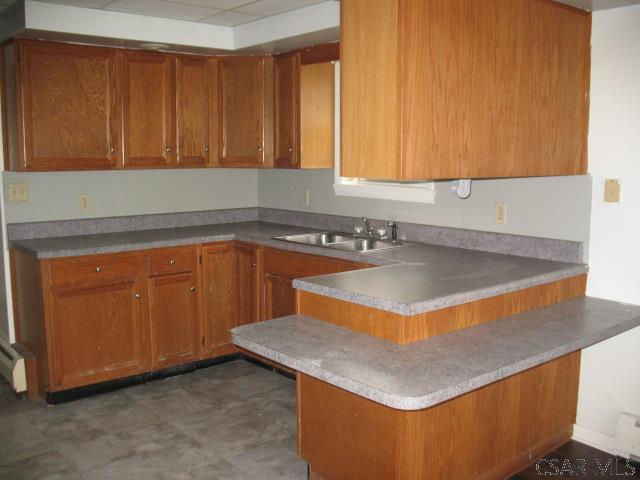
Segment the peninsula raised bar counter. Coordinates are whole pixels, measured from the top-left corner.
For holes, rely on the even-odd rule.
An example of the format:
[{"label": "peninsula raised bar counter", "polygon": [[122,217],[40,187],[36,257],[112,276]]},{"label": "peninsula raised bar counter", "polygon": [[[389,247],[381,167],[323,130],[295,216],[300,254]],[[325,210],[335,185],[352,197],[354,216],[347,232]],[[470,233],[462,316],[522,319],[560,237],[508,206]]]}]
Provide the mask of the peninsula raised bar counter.
[{"label": "peninsula raised bar counter", "polygon": [[309,463],[314,479],[491,479],[506,478],[570,439],[575,419],[581,349],[640,325],[640,307],[586,297],[575,299],[403,346],[302,315],[297,315],[235,328],[232,333],[234,344],[298,371],[298,421],[299,455]]}]

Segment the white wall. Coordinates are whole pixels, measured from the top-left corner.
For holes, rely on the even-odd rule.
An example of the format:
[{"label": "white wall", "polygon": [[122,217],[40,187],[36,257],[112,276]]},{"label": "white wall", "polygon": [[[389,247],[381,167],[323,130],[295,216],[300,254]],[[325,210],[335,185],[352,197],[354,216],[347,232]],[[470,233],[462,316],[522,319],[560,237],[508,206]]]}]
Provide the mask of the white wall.
[{"label": "white wall", "polygon": [[[260,207],[283,208],[295,210],[386,219],[434,225],[518,234],[587,242],[589,234],[589,207],[591,195],[591,180],[589,176],[533,178],[473,181],[471,198],[462,201],[450,192],[450,182],[436,182],[436,204],[422,204],[336,196],[333,191],[333,170],[303,171],[305,172],[264,170],[259,172],[258,199]],[[494,222],[495,202],[506,202],[508,206],[508,222],[504,225]],[[303,202],[304,189],[310,189],[310,204],[307,208]]]},{"label": "white wall", "polygon": [[[594,180],[591,220],[590,261],[588,295],[640,304],[640,5],[616,9],[600,11],[593,13],[591,98],[589,147],[590,153],[589,168]],[[576,434],[578,438],[591,439],[607,448],[614,433],[618,414],[623,410],[640,416],[640,327],[585,350],[583,354]],[[603,199],[603,183],[605,178],[618,178],[622,180],[622,195],[620,204],[604,204]]]},{"label": "white wall", "polygon": [[[7,223],[133,215],[247,207],[257,207],[257,172],[253,169],[199,169],[179,170],[166,170],[34,173],[4,172],[5,200],[8,196],[8,184],[27,182],[29,187],[29,202],[5,202]],[[92,206],[90,211],[80,211],[80,194],[92,195]]]}]

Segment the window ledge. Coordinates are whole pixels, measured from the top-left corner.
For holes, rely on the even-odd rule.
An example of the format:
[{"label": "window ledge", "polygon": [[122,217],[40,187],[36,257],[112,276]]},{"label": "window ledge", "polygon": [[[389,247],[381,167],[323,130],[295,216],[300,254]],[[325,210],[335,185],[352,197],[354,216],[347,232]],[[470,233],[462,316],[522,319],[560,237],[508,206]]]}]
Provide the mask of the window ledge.
[{"label": "window ledge", "polygon": [[336,182],[333,186],[335,194],[339,196],[367,198],[407,202],[433,204],[435,203],[436,192],[432,183],[416,186],[393,184],[380,184],[364,182],[356,183],[340,183]]}]

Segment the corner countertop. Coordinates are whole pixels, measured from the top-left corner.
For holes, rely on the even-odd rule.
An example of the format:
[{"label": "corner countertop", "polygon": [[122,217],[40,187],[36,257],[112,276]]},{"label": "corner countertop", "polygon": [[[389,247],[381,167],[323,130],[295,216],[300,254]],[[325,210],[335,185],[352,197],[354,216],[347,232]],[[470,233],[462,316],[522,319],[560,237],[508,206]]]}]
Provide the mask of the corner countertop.
[{"label": "corner countertop", "polygon": [[369,253],[355,253],[275,240],[271,237],[314,231],[313,229],[256,221],[187,227],[181,227],[76,236],[13,240],[11,246],[39,259],[128,251],[183,245],[233,240],[240,240],[280,249],[346,259],[366,263],[378,267],[361,270],[295,280],[293,286],[298,289],[404,315],[413,315],[474,301],[555,281],[586,273],[586,265],[425,244],[415,244]]},{"label": "corner countertop", "polygon": [[236,345],[291,368],[360,396],[398,410],[418,410],[430,407],[486,385],[581,349],[640,325],[640,306],[631,305],[588,297],[583,297],[527,312],[402,346],[305,316],[295,315],[238,327],[232,329],[232,340]]}]

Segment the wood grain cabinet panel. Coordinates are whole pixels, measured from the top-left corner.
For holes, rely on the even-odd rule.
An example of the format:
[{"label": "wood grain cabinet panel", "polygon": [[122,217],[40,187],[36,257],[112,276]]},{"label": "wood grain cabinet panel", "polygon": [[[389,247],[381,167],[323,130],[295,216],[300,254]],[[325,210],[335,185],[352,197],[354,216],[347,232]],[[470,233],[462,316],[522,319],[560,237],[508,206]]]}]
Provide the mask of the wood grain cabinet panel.
[{"label": "wood grain cabinet panel", "polygon": [[250,244],[238,243],[236,248],[237,256],[237,277],[238,299],[237,324],[241,325],[253,323],[261,320],[261,304],[262,250],[258,247]]},{"label": "wood grain cabinet panel", "polygon": [[334,167],[335,85],[335,70],[332,62],[312,63],[303,63],[301,58],[305,58],[300,51],[277,56],[274,63],[275,81],[275,156],[274,167],[279,168],[299,168],[303,169],[330,168]]},{"label": "wood grain cabinet panel", "polygon": [[147,305],[151,336],[151,355],[152,367],[156,369],[193,361],[199,356],[201,343],[200,322],[198,266],[197,245],[184,246],[155,249],[144,254],[147,271],[148,300]]},{"label": "wood grain cabinet panel", "polygon": [[[120,86],[118,52],[112,49],[108,49],[26,41],[21,41],[10,51],[17,52],[17,57],[11,61],[14,77],[6,80],[16,83],[16,91],[11,84],[11,98],[16,94],[17,116],[11,115],[12,123],[17,123],[17,138],[13,137],[6,142],[17,141],[17,147],[12,148],[13,157],[11,161],[12,169],[31,170],[86,170],[115,168],[121,156],[119,90]],[[8,130],[15,131],[14,124]]]},{"label": "wood grain cabinet panel", "polygon": [[586,174],[591,17],[589,13],[552,2],[528,0],[511,1],[421,0],[347,0],[341,3],[342,91],[342,175],[350,177],[409,180],[422,179],[476,178]]},{"label": "wood grain cabinet panel", "polygon": [[294,279],[317,275],[322,275],[360,269],[369,267],[365,264],[333,258],[314,255],[296,253],[276,249],[266,248],[263,255],[263,284],[262,288],[263,296],[263,306],[262,319],[267,320],[289,315],[296,313],[296,291],[292,285]]},{"label": "wood grain cabinet panel", "polygon": [[247,167],[257,167],[268,166],[273,163],[273,61],[271,57],[250,56],[248,57],[222,57],[217,61],[218,80],[219,124],[220,164],[224,166]]},{"label": "wood grain cabinet panel", "polygon": [[124,168],[152,168],[167,167],[176,163],[174,95],[175,97],[174,57],[170,55],[128,51],[123,54],[123,120],[124,142]]},{"label": "wood grain cabinet panel", "polygon": [[295,168],[299,161],[299,136],[300,112],[299,108],[300,90],[300,53],[280,55],[274,59],[275,86],[275,166],[282,168]]},{"label": "wood grain cabinet panel", "polygon": [[212,83],[210,76],[210,66],[208,57],[184,56],[176,56],[176,113],[177,165],[185,167],[204,167],[209,165],[211,152],[210,143],[210,111]]},{"label": "wood grain cabinet panel", "polygon": [[[235,245],[232,241],[204,246],[202,250],[203,301],[204,319],[204,356],[212,356],[231,344],[230,330],[238,325],[238,289],[237,274],[238,264]],[[254,294],[249,291],[250,296]]]},{"label": "wood grain cabinet panel", "polygon": [[182,273],[158,276],[149,278],[149,313],[151,332],[151,340],[152,364],[154,368],[162,368],[181,363],[186,363],[196,360],[199,355],[200,337],[199,328],[197,276],[196,272]]},{"label": "wood grain cabinet panel", "polygon": [[46,310],[48,343],[51,350],[49,359],[50,371],[49,385],[51,390],[59,390],[137,374],[147,370],[147,329],[143,319],[143,307],[140,283],[135,280],[102,283],[84,282],[83,286],[52,287],[46,290]]}]

